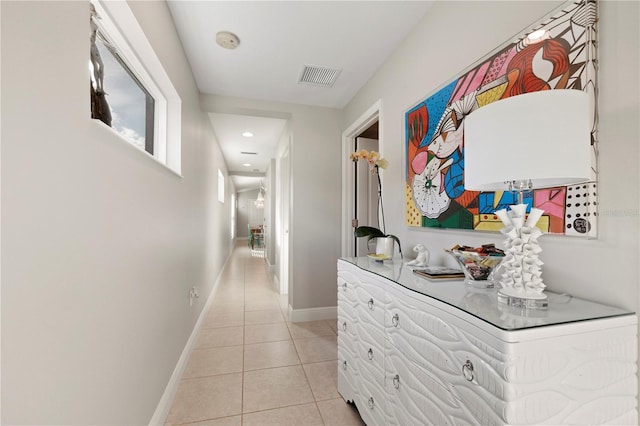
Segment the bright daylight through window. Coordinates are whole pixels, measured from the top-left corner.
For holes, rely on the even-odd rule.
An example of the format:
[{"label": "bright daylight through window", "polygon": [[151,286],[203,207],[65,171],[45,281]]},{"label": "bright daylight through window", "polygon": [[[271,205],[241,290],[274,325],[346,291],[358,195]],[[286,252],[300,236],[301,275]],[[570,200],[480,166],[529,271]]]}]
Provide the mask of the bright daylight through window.
[{"label": "bright daylight through window", "polygon": [[181,170],[180,162],[181,100],[127,3],[95,0],[90,3],[90,58],[89,65],[91,101],[91,117],[107,125],[123,139],[151,155],[157,160],[179,174]]},{"label": "bright daylight through window", "polygon": [[220,169],[218,169],[218,198],[219,202],[224,203],[225,197],[225,179],[224,175]]}]

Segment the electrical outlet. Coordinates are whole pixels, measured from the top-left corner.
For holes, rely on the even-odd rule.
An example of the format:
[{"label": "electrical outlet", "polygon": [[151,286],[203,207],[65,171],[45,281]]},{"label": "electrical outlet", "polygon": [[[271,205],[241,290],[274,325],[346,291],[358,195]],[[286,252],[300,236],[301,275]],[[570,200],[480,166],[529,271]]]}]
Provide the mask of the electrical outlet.
[{"label": "electrical outlet", "polygon": [[190,307],[193,306],[194,301],[199,298],[199,295],[198,290],[196,286],[194,286],[190,289],[189,296],[189,301]]}]

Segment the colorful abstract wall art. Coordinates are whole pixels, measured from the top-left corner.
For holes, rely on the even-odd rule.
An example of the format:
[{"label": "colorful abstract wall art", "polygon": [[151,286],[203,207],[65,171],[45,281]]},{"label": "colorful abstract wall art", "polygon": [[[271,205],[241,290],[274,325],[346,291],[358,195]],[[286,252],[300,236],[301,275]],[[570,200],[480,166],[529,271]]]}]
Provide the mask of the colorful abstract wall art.
[{"label": "colorful abstract wall art", "polygon": [[593,98],[593,124],[591,141],[592,153],[592,183],[532,191],[524,195],[529,211],[532,206],[544,209],[545,213],[538,225],[545,233],[596,236],[597,196],[597,115],[595,98],[597,93],[596,74],[597,4],[594,0],[570,1],[552,12],[529,29],[498,48],[440,89],[409,109],[405,114],[406,172],[406,225],[414,227],[429,227],[497,231],[503,227],[502,222],[494,215],[494,211],[517,203],[517,196],[510,192],[486,192],[464,191],[464,119],[469,113],[488,104],[508,97],[541,90],[571,89],[587,91]]}]

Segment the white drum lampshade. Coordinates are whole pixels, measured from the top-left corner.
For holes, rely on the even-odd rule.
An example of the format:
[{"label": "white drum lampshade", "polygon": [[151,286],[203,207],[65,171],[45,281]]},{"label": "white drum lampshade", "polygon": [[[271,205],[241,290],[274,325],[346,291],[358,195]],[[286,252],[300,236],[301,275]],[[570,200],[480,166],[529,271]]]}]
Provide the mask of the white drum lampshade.
[{"label": "white drum lampshade", "polygon": [[510,190],[508,182],[530,180],[534,189],[575,184],[591,179],[591,151],[590,142],[591,122],[589,96],[585,91],[568,90],[547,90],[519,95],[494,102],[478,109],[464,119],[464,169],[465,189],[480,191]]}]

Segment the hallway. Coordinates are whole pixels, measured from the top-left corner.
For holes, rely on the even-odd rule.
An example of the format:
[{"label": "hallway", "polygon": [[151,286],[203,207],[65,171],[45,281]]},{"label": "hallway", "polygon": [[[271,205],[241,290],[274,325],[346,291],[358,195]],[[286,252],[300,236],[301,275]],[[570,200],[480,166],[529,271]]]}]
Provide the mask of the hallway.
[{"label": "hallway", "polygon": [[166,423],[171,425],[188,424],[226,426],[253,425],[303,426],[310,425],[363,425],[356,410],[344,402],[337,391],[337,338],[336,321],[318,321],[303,323],[291,323],[287,321],[287,297],[279,295],[274,288],[272,274],[268,272],[264,259],[252,256],[246,241],[239,240],[221,275],[219,286],[200,331],[196,345],[184,373]]}]

